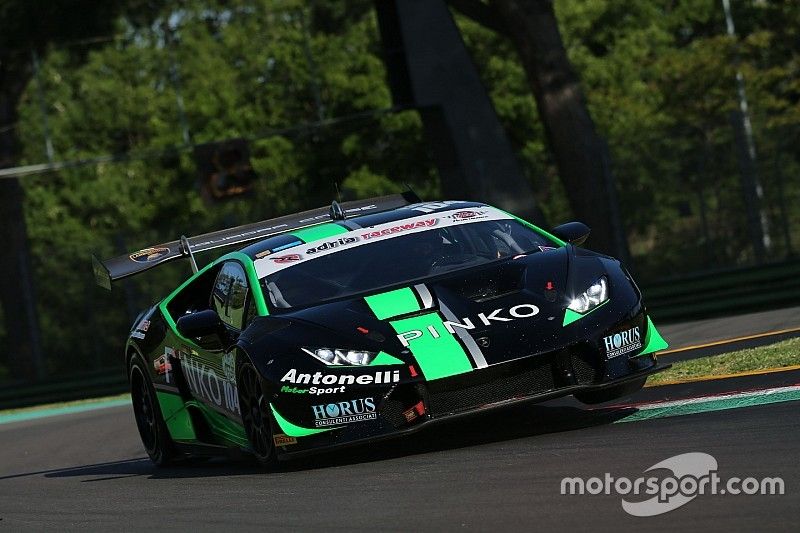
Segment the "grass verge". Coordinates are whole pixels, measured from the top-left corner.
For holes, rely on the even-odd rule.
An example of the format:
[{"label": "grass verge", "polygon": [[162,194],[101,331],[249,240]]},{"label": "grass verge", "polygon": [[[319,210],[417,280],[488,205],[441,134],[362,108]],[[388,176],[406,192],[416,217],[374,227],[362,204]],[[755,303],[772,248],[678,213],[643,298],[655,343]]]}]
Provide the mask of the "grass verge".
[{"label": "grass verge", "polygon": [[[800,365],[800,337],[770,345],[691,360],[675,362],[669,370],[656,374],[648,379],[647,385],[656,385],[670,382],[696,379],[702,377],[718,376],[746,372]],[[668,356],[661,360],[669,363]]]}]

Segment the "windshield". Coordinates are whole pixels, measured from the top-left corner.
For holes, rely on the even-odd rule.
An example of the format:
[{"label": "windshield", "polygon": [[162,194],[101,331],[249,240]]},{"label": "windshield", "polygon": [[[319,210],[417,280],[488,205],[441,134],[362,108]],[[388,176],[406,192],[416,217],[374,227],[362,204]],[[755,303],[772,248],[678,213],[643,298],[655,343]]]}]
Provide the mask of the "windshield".
[{"label": "windshield", "polygon": [[341,249],[323,256],[300,260],[301,254],[289,254],[287,260],[297,262],[263,278],[261,282],[272,306],[278,309],[301,307],[343,297],[356,295],[389,286],[491,262],[508,257],[540,251],[559,245],[514,219],[504,219],[434,228],[375,241],[364,245]]}]

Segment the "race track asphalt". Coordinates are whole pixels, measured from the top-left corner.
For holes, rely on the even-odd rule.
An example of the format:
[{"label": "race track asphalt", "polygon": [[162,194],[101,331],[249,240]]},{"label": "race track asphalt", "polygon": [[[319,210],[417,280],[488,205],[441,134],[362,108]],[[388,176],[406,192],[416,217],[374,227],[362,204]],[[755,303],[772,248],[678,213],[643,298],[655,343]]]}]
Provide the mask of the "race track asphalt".
[{"label": "race track asphalt", "polygon": [[[0,531],[146,530],[219,531],[232,529],[269,531],[434,530],[503,530],[772,531],[796,530],[800,507],[800,422],[798,401],[626,423],[613,423],[626,416],[626,410],[587,410],[565,400],[544,405],[519,406],[437,426],[403,439],[280,465],[276,471],[265,472],[242,459],[197,462],[166,469],[155,468],[144,456],[129,407],[117,407],[0,425]],[[688,452],[705,452],[717,458],[720,477],[782,477],[786,484],[785,496],[703,495],[666,514],[646,518],[629,516],[622,510],[620,495],[560,495],[562,477],[641,476],[647,468],[669,457]],[[642,394],[652,399],[658,393],[647,389]]]}]

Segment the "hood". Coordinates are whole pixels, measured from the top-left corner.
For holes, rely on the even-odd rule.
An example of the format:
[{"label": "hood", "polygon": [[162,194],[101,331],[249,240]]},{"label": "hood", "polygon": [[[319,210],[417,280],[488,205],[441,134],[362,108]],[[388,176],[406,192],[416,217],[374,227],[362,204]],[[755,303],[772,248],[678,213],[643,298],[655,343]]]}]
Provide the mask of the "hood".
[{"label": "hood", "polygon": [[428,380],[558,349],[575,341],[581,334],[580,328],[565,328],[562,323],[569,295],[576,293],[568,278],[575,278],[583,290],[607,270],[602,256],[590,253],[578,256],[571,245],[449,273],[377,293],[323,304],[279,315],[283,327],[279,329],[288,345],[302,337],[304,346],[357,349],[386,353],[408,364],[420,363]]}]

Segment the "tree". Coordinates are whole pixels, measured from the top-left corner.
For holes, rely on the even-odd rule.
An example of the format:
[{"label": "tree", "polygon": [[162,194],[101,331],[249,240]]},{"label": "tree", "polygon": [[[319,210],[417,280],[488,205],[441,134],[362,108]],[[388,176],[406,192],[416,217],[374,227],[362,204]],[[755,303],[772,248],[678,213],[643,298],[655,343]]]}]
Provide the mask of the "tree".
[{"label": "tree", "polygon": [[561,36],[551,0],[492,0],[492,4],[506,33],[516,48],[528,77],[554,158],[574,213],[592,228],[591,247],[604,252],[611,253],[625,260],[629,255],[620,216],[616,208],[616,193],[611,174],[608,150],[596,130],[588,109],[578,78],[569,61]]},{"label": "tree", "polygon": [[[50,44],[77,39],[86,39],[104,35],[109,32],[123,6],[123,2],[96,2],[92,0],[7,0],[0,4],[0,78],[0,169],[16,165],[19,153],[16,125],[18,120],[17,109],[19,100],[32,75],[32,54],[42,54]],[[13,375],[23,378],[41,376],[44,370],[39,343],[39,328],[35,306],[28,241],[23,206],[23,192],[18,179],[0,179],[0,246],[4,252],[0,256],[0,304],[4,312],[8,351],[8,365]],[[141,2],[136,1],[136,8],[141,7]]]}]

